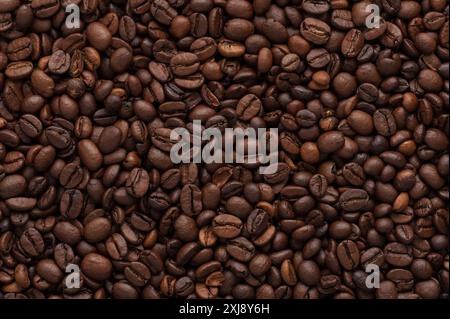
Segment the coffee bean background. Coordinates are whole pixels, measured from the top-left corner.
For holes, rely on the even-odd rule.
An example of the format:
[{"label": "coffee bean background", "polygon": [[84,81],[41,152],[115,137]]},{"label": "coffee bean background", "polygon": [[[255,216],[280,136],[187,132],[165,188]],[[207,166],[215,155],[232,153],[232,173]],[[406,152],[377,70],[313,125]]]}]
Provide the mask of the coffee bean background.
[{"label": "coffee bean background", "polygon": [[[0,298],[310,298],[361,299],[384,298],[448,298],[449,280],[448,231],[449,113],[449,6],[446,0],[401,1],[397,0],[252,0],[0,0]],[[170,159],[170,131],[178,126],[192,129],[192,120],[200,120],[205,127],[279,128],[279,164],[276,173],[261,176],[256,165],[234,164],[173,164]],[[377,4],[381,14],[379,28],[366,28],[367,4]],[[66,287],[68,264],[78,265],[81,271],[81,288]],[[79,28],[67,25],[65,8],[70,4],[79,5],[81,16]],[[367,265],[377,265],[381,271],[379,288],[366,287]]]}]

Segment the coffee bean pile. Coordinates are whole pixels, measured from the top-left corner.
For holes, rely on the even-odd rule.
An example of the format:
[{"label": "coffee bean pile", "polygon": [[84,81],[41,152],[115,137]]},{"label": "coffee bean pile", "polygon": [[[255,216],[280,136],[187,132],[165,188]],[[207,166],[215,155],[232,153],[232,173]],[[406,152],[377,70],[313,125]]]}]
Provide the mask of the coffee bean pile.
[{"label": "coffee bean pile", "polygon": [[[449,118],[449,6],[447,0],[362,0],[0,0],[0,298],[269,298],[448,298],[449,280],[448,232]],[[195,163],[175,164],[170,159],[172,128],[192,128],[192,120],[201,120],[204,128],[279,128],[279,164],[275,173],[262,175],[254,164]]]}]

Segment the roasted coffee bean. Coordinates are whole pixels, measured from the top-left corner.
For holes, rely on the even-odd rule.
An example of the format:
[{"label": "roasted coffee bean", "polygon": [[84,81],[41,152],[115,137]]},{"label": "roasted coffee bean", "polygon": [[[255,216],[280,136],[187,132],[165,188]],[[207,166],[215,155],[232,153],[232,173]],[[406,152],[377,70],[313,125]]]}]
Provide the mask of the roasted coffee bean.
[{"label": "roasted coffee bean", "polygon": [[385,246],[384,251],[385,258],[386,262],[397,267],[404,267],[411,264],[413,258],[411,254],[410,248],[400,243],[394,243],[390,243]]},{"label": "roasted coffee bean", "polygon": [[254,95],[253,94],[249,94],[245,96],[238,102],[236,110],[237,114],[241,120],[247,121],[254,117],[255,116],[260,112],[261,104],[260,100]]},{"label": "roasted coffee bean", "polygon": [[28,136],[29,137],[34,138],[38,137],[41,133],[43,129],[42,123],[41,122],[38,118],[33,115],[29,114],[27,114],[22,116],[18,123],[20,128],[24,134]]},{"label": "roasted coffee bean", "polygon": [[177,76],[186,76],[195,73],[198,69],[200,65],[197,55],[187,52],[185,53],[180,53],[172,57],[170,61],[170,65],[173,73]]},{"label": "roasted coffee bean", "polygon": [[180,204],[183,212],[190,216],[199,214],[202,209],[201,190],[195,185],[191,184],[187,184],[182,188],[180,196]]},{"label": "roasted coffee bean", "polygon": [[141,287],[145,285],[151,277],[151,274],[149,269],[143,263],[139,262],[132,262],[128,265],[130,266],[125,267],[124,272],[125,278],[134,286]]},{"label": "roasted coffee bean", "polygon": [[126,187],[127,193],[131,195],[136,198],[139,198],[144,196],[148,189],[150,180],[148,173],[144,170],[139,168],[134,168],[130,173],[127,179],[126,183]]},{"label": "roasted coffee bean", "polygon": [[6,52],[8,57],[10,61],[18,61],[27,59],[31,54],[32,52],[32,44],[30,38],[26,37],[20,37],[10,42],[7,47]]},{"label": "roasted coffee bean", "polygon": [[297,272],[299,280],[302,282],[307,285],[312,286],[318,284],[320,280],[320,270],[317,264],[313,261],[309,260],[301,261],[297,268]]},{"label": "roasted coffee bean", "polygon": [[55,284],[59,283],[62,279],[63,277],[63,273],[52,259],[43,259],[38,262],[36,266],[36,271],[39,276],[44,280],[51,284]]},{"label": "roasted coffee bean", "polygon": [[82,259],[81,264],[81,270],[90,278],[94,280],[98,280],[100,281],[108,279],[111,273],[112,269],[112,264],[108,259],[103,256],[96,253],[89,253]]},{"label": "roasted coffee bean", "polygon": [[25,231],[24,231],[20,238],[19,242],[20,246],[26,254],[32,257],[36,257],[43,253],[43,252],[45,248],[45,244],[41,234],[34,228],[29,228]]},{"label": "roasted coffee bean", "polygon": [[336,252],[338,259],[343,268],[347,270],[351,270],[355,268],[359,265],[360,259],[360,254],[357,244],[350,240],[345,240],[340,243],[337,247]]},{"label": "roasted coffee bean", "polygon": [[270,217],[268,213],[265,210],[261,209],[257,209],[252,211],[248,217],[247,222],[247,231],[253,236],[257,236],[264,232],[268,226]]},{"label": "roasted coffee bean", "polygon": [[375,112],[373,117],[374,119],[374,124],[375,128],[378,132],[380,134],[384,136],[390,136],[394,134],[397,129],[395,119],[392,114],[390,110],[386,109],[380,109]]},{"label": "roasted coffee bean", "polygon": [[96,49],[100,51],[105,51],[110,45],[112,41],[112,36],[110,31],[103,23],[97,22],[93,22],[88,25],[86,32],[86,37],[90,44]]},{"label": "roasted coffee bean", "polygon": [[328,40],[330,36],[331,29],[326,23],[320,20],[313,18],[307,18],[300,24],[300,31],[303,37],[307,40],[317,45],[321,45],[325,44]]},{"label": "roasted coffee bean", "polygon": [[58,50],[53,53],[48,62],[48,65],[49,71],[55,74],[63,74],[69,70],[70,66],[70,55],[61,50]]},{"label": "roasted coffee bean", "polygon": [[215,235],[221,238],[227,238],[227,239],[236,237],[240,234],[242,227],[242,221],[237,217],[233,215],[226,214],[222,214],[215,217],[212,222],[213,228]]},{"label": "roasted coffee bean", "polygon": [[349,58],[353,58],[357,56],[360,52],[362,49],[364,45],[364,38],[363,34],[360,30],[356,29],[351,29],[345,36],[341,44],[341,51],[343,55]]},{"label": "roasted coffee bean", "polygon": [[74,219],[80,215],[82,209],[83,201],[83,195],[79,190],[75,189],[67,190],[63,193],[61,198],[60,205],[61,214],[67,218]]},{"label": "roasted coffee bean", "polygon": [[252,258],[255,253],[255,248],[253,244],[248,240],[244,237],[236,237],[238,238],[231,239],[228,243],[226,247],[227,252],[234,258],[239,261],[243,262],[247,262]]},{"label": "roasted coffee bean", "polygon": [[369,199],[368,193],[364,190],[358,189],[351,189],[346,191],[341,195],[339,199],[341,208],[348,211],[356,211],[361,209],[368,203]]},{"label": "roasted coffee bean", "polygon": [[309,182],[309,187],[311,194],[317,197],[321,197],[325,196],[327,189],[328,185],[326,177],[320,174],[315,174],[317,175],[312,176]]}]

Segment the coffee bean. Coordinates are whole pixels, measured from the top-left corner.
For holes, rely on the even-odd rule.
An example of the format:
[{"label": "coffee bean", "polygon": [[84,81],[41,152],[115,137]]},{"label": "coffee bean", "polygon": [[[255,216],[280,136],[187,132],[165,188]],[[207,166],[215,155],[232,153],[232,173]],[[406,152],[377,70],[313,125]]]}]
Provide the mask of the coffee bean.
[{"label": "coffee bean", "polygon": [[86,35],[87,39],[92,46],[99,51],[103,51],[107,49],[111,43],[112,39],[111,33],[108,29],[103,23],[97,22],[93,22],[88,25],[86,31]]},{"label": "coffee bean", "polygon": [[395,120],[391,113],[388,109],[379,109],[381,110],[377,110],[374,114],[374,124],[375,128],[381,135],[386,136],[390,136],[394,134],[397,129],[396,125]]},{"label": "coffee bean", "polygon": [[82,209],[83,201],[83,195],[79,190],[75,189],[71,189],[64,192],[61,198],[60,206],[61,214],[67,218],[74,219],[80,215]]},{"label": "coffee bean", "polygon": [[248,262],[254,256],[255,252],[255,248],[253,244],[248,240],[244,237],[236,237],[238,238],[231,239],[228,243],[226,247],[227,252],[234,258],[239,261],[244,262]]},{"label": "coffee bean", "polygon": [[198,69],[200,65],[197,55],[191,53],[185,52],[187,53],[180,53],[172,57],[170,61],[171,68],[173,73],[177,76],[186,76],[195,73]]},{"label": "coffee bean", "polygon": [[339,199],[341,207],[345,210],[350,211],[356,211],[362,209],[367,203],[369,199],[369,197],[366,191],[365,190],[357,189],[351,189],[346,191],[341,195]]},{"label": "coffee bean", "polygon": [[345,240],[340,243],[337,247],[336,253],[339,261],[343,268],[347,270],[351,270],[355,268],[359,265],[360,259],[360,254],[359,250],[357,246],[353,241],[349,240]]},{"label": "coffee bean", "polygon": [[36,257],[43,253],[45,246],[43,239],[40,233],[34,228],[29,228],[21,235],[19,243],[20,243],[20,246],[26,254],[32,257]]},{"label": "coffee bean", "polygon": [[61,50],[59,50],[54,52],[50,58],[48,64],[49,71],[55,74],[63,74],[69,70],[70,66],[70,55]]},{"label": "coffee bean", "polygon": [[57,0],[33,0],[31,4],[31,8],[32,8],[35,15],[39,18],[47,18],[52,16],[58,11],[60,4]]},{"label": "coffee bean", "polygon": [[255,95],[249,94],[240,99],[237,106],[236,111],[241,120],[248,121],[259,113],[261,106],[261,102]]},{"label": "coffee bean", "polygon": [[270,217],[268,213],[262,209],[256,209],[251,212],[247,220],[247,231],[251,234],[249,235],[257,236],[264,232],[268,226],[269,221]]},{"label": "coffee bean", "polygon": [[167,1],[163,0],[155,0],[157,1],[153,1],[150,5],[150,11],[154,18],[159,22],[165,25],[169,25],[171,21],[177,14],[175,10],[171,7]]},{"label": "coffee bean", "polygon": [[318,266],[314,261],[308,260],[307,260],[300,262],[300,263],[297,268],[297,272],[299,280],[305,284],[311,286],[315,285],[319,282],[320,278],[320,271]]},{"label": "coffee bean", "polygon": [[13,80],[22,80],[26,78],[29,78],[32,73],[33,69],[33,66],[31,62],[24,61],[20,61],[18,62],[13,62],[9,63],[5,71],[5,75],[9,78]]},{"label": "coffee bean", "polygon": [[51,284],[55,284],[59,283],[62,279],[63,277],[63,273],[52,259],[43,259],[38,262],[36,266],[36,271],[39,276],[44,280],[50,283]]},{"label": "coffee bean", "polygon": [[216,235],[221,238],[226,238],[228,239],[237,237],[240,233],[242,228],[242,221],[238,218],[232,215],[226,214],[222,214],[217,216],[213,219],[213,230]]},{"label": "coffee bean", "polygon": [[147,191],[149,187],[149,183],[150,179],[147,172],[145,170],[137,168],[134,168],[130,173],[127,179],[126,183],[126,187],[127,193],[131,195],[136,198],[139,198],[144,196]]},{"label": "coffee bean", "polygon": [[189,215],[196,215],[201,212],[202,207],[201,194],[201,190],[195,185],[191,184],[187,184],[182,188],[180,196],[180,204],[183,212]]},{"label": "coffee bean", "polygon": [[98,170],[101,166],[103,161],[103,157],[100,151],[97,147],[95,143],[87,139],[82,139],[78,144],[78,149],[81,159],[83,163],[89,170],[94,171]]},{"label": "coffee bean", "polygon": [[36,117],[30,114],[29,114],[22,116],[18,123],[23,133],[29,137],[34,138],[38,137],[41,133],[43,129],[43,127],[41,121]]},{"label": "coffee bean", "polygon": [[324,22],[320,20],[313,18],[307,18],[301,23],[300,30],[303,37],[307,40],[317,45],[321,45],[326,43],[329,40],[331,28]]},{"label": "coffee bean", "polygon": [[109,236],[111,229],[111,222],[107,219],[103,217],[98,217],[93,219],[85,225],[84,232],[84,236],[88,242],[93,243],[100,242],[104,240]]},{"label": "coffee bean", "polygon": [[362,32],[357,29],[351,29],[345,36],[342,42],[341,46],[341,50],[344,56],[348,57],[350,58],[355,57],[359,54],[362,49],[364,45],[364,38]]},{"label": "coffee bean", "polygon": [[104,128],[101,132],[100,136],[97,143],[99,149],[102,153],[107,154],[111,153],[115,150],[117,149],[121,142],[122,137],[122,133],[118,127],[114,126],[109,126]]},{"label": "coffee bean", "polygon": [[344,137],[342,133],[338,131],[330,131],[328,132],[323,133],[325,134],[320,135],[317,141],[317,145],[320,151],[327,153],[331,153],[336,151],[340,149],[344,146],[344,141],[345,143]]},{"label": "coffee bean", "polygon": [[288,37],[288,33],[286,27],[278,21],[274,19],[269,18],[264,21],[262,25],[262,32],[271,42],[276,43],[282,43],[287,41]]},{"label": "coffee bean", "polygon": [[89,253],[82,259],[81,264],[81,269],[85,275],[94,280],[102,281],[108,279],[111,273],[112,269],[112,265],[110,261],[103,256],[96,253]]},{"label": "coffee bean", "polygon": [[134,286],[140,287],[144,286],[151,277],[151,274],[149,270],[143,263],[139,262],[131,262],[124,270],[124,274],[128,281]]},{"label": "coffee bean", "polygon": [[312,176],[309,182],[309,188],[311,192],[311,194],[317,197],[323,197],[326,193],[326,192],[328,185],[326,178],[322,175],[321,174],[317,174],[313,176]]},{"label": "coffee bean", "polygon": [[286,261],[285,259],[281,265],[281,268],[280,273],[283,280],[287,285],[292,286],[296,284],[297,282],[297,278],[294,266],[291,260],[287,259]]},{"label": "coffee bean", "polygon": [[12,41],[8,44],[6,52],[8,57],[10,61],[18,61],[27,59],[31,54],[32,52],[32,44],[30,38],[26,37],[21,37]]},{"label": "coffee bean", "polygon": [[404,267],[410,264],[411,264],[412,260],[410,249],[406,246],[400,243],[390,243],[385,246],[384,251],[385,258],[388,263],[398,267]]}]

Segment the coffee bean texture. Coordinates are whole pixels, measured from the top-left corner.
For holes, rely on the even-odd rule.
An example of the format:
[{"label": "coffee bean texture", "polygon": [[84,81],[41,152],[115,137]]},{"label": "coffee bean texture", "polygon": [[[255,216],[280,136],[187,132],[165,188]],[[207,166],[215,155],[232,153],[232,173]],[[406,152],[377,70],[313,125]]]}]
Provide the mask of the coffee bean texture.
[{"label": "coffee bean texture", "polygon": [[[82,0],[0,0],[0,299],[155,299],[159,298],[316,299],[448,299],[449,287],[449,1],[441,0]],[[170,154],[177,141],[170,137],[176,128],[182,128],[195,137],[194,122],[223,133],[228,128],[277,129],[276,169],[264,175],[260,162],[175,162]],[[379,286],[367,285],[374,268],[379,274]],[[70,4],[79,6],[79,22],[66,9]],[[80,281],[73,286],[69,269],[78,269]],[[368,5],[375,5],[381,15],[375,20]],[[246,150],[255,145],[249,136],[243,144]]]}]

